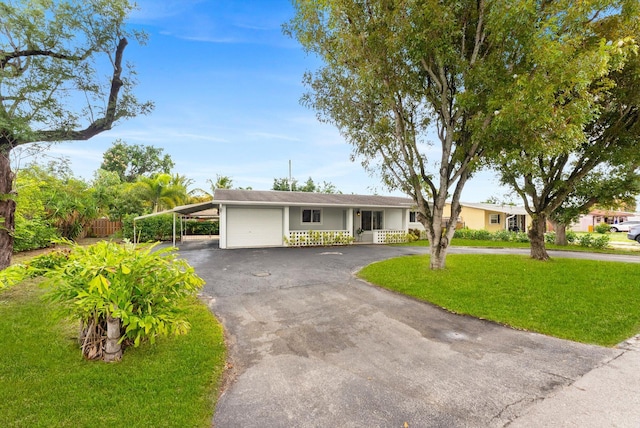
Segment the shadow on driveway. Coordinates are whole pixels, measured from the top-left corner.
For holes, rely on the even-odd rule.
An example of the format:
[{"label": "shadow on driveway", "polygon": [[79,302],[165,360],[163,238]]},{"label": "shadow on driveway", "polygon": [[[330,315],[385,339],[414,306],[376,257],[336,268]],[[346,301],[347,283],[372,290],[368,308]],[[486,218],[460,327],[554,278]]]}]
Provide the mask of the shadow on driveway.
[{"label": "shadow on driveway", "polygon": [[472,427],[505,426],[533,404],[578,379],[594,368],[620,355],[620,350],[580,344],[507,328],[470,317],[455,315],[436,307],[369,285],[353,276],[354,272],[372,262],[402,255],[425,253],[428,249],[416,247],[358,246],[322,248],[220,250],[210,245],[192,243],[181,245],[180,252],[207,282],[204,291],[212,297],[210,307],[223,323],[229,338],[229,350],[234,372],[232,380],[218,402],[214,423],[216,427],[314,427],[318,426],[367,427],[428,427]]}]

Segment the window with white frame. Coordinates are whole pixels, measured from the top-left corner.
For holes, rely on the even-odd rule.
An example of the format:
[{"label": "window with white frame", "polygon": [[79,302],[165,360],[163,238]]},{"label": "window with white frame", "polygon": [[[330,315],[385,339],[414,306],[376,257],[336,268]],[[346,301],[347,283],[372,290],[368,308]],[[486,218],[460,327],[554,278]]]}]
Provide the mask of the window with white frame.
[{"label": "window with white frame", "polygon": [[409,216],[409,221],[412,222],[416,222],[416,212],[414,211],[410,211]]},{"label": "window with white frame", "polygon": [[490,224],[500,224],[500,214],[490,214]]},{"label": "window with white frame", "polygon": [[314,223],[318,224],[321,223],[322,215],[322,210],[320,209],[303,209],[302,212],[302,223]]}]

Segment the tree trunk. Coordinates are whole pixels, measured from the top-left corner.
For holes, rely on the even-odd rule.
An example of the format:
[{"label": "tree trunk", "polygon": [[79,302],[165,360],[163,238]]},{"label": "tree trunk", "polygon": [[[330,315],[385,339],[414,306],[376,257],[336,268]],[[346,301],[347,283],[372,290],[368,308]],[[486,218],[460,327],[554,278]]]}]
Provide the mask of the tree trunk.
[{"label": "tree trunk", "polygon": [[445,236],[439,235],[441,236],[435,236],[433,240],[430,240],[430,270],[440,270],[446,268],[446,258],[448,247],[448,243]]},{"label": "tree trunk", "polygon": [[121,332],[120,319],[108,316],[107,321],[107,336],[105,345],[104,360],[106,362],[120,361],[122,357],[122,348],[120,342]]},{"label": "tree trunk", "polygon": [[562,246],[567,246],[568,244],[566,233],[566,224],[561,223],[552,221],[552,224],[554,228],[555,234],[555,239],[554,243],[557,245]]},{"label": "tree trunk", "polygon": [[531,258],[538,260],[548,260],[549,256],[546,250],[544,236],[546,229],[546,215],[542,213],[533,214],[531,227],[528,232],[531,248]]},{"label": "tree trunk", "polygon": [[8,154],[8,150],[4,149],[0,152],[0,270],[10,266],[14,241],[13,235],[15,226],[15,217],[14,219],[16,205],[12,191],[14,174],[11,170]]}]

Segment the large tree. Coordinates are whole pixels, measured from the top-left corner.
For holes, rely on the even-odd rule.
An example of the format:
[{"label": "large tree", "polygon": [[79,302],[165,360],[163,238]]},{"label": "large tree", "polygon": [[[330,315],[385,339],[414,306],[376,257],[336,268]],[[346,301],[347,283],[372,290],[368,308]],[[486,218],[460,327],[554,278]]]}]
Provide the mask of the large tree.
[{"label": "large tree", "polygon": [[592,171],[582,180],[576,183],[573,190],[556,210],[550,215],[549,220],[555,230],[555,245],[568,245],[566,233],[566,228],[579,219],[581,214],[586,214],[594,207],[607,207],[608,209],[635,206],[635,199],[640,193],[640,171],[637,164],[624,164],[613,167],[602,165]]},{"label": "large tree", "polygon": [[[144,34],[129,32],[125,26],[125,20],[134,5],[127,0],[62,0],[56,1],[15,0],[0,2],[0,195],[0,217],[4,219],[0,234],[0,269],[10,264],[13,241],[15,203],[12,193],[13,176],[9,160],[10,151],[15,147],[31,143],[85,140],[110,129],[117,121],[148,112],[152,107],[151,103],[139,103],[132,92],[135,82],[124,61],[124,52],[129,40],[132,36],[140,42],[144,41]],[[105,69],[110,70],[105,79]]]},{"label": "large tree", "polygon": [[[305,81],[310,90],[302,101],[317,110],[320,120],[334,124],[353,147],[354,158],[359,158],[366,169],[380,173],[384,182],[391,188],[399,188],[411,196],[416,204],[419,220],[426,229],[430,244],[432,269],[444,269],[447,251],[461,208],[459,201],[463,187],[478,165],[484,149],[482,141],[474,137],[472,124],[486,125],[493,115],[482,109],[486,92],[492,88],[486,80],[485,62],[497,61],[490,54],[493,48],[488,42],[487,16],[490,12],[489,3],[481,0],[450,2],[426,0],[380,0],[376,1],[332,0],[323,1],[299,0],[295,3],[296,17],[285,27],[308,51],[322,58],[324,66],[314,73],[306,73]],[[449,198],[451,213],[444,212]]]},{"label": "large tree", "polygon": [[[514,5],[504,19],[515,36],[507,42],[536,45],[545,40],[537,50],[523,48],[521,54],[507,59],[500,87],[492,101],[497,115],[487,134],[498,146],[494,159],[502,180],[521,196],[533,223],[529,231],[532,259],[548,260],[544,240],[547,220],[571,216],[561,208],[569,208],[574,197],[583,198],[590,192],[584,190],[584,181],[596,179],[597,175],[588,175],[600,168],[624,171],[619,181],[609,173],[600,184],[595,184],[591,196],[606,199],[616,196],[596,189],[631,179],[637,174],[640,160],[640,64],[636,44],[640,13],[638,1],[615,1],[549,2],[530,2],[530,10]],[[552,27],[532,25],[542,19],[554,23]],[[519,24],[528,22],[524,28],[518,28]],[[583,207],[590,206],[587,198]],[[566,5],[575,6],[567,10]]]},{"label": "large tree", "polygon": [[109,171],[116,172],[122,182],[134,182],[142,175],[149,177],[160,173],[169,174],[174,166],[174,163],[169,154],[163,154],[163,149],[152,146],[138,145],[131,145],[121,140],[117,140],[103,155],[103,162],[100,168]]}]

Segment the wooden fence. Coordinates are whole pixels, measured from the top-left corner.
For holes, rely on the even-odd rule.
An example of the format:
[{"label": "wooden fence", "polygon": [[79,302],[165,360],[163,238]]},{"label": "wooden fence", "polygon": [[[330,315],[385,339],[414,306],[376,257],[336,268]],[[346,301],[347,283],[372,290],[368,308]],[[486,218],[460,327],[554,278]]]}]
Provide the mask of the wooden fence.
[{"label": "wooden fence", "polygon": [[86,237],[94,237],[101,238],[108,237],[118,231],[122,229],[122,221],[111,221],[105,218],[101,218],[93,221],[87,229]]}]

